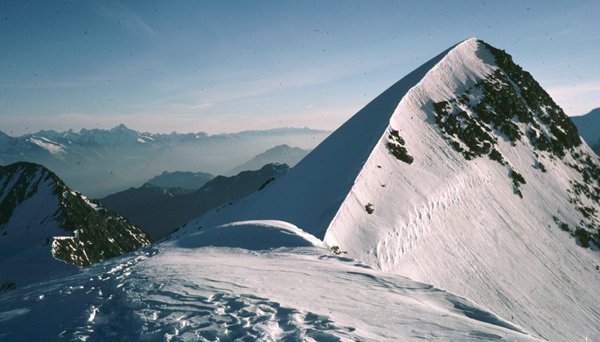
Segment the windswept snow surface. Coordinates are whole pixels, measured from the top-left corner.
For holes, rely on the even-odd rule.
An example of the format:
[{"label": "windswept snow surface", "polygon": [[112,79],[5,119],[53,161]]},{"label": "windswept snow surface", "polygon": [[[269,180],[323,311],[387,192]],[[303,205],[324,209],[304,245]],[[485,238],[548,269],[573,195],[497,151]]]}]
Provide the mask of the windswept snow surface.
[{"label": "windswept snow surface", "polygon": [[[209,227],[245,220],[281,220],[291,223],[324,240],[326,244],[347,251],[349,256],[390,273],[396,273],[443,288],[471,299],[542,338],[559,341],[600,340],[600,254],[594,245],[584,249],[552,219],[554,215],[574,227],[583,217],[569,200],[571,181],[582,182],[580,173],[569,164],[578,163],[569,153],[562,159],[538,150],[524,137],[513,144],[499,134],[496,146],[507,164],[501,164],[485,156],[468,160],[452,148],[436,125],[433,103],[452,100],[499,69],[490,50],[479,40],[469,39],[446,51],[404,78],[380,95],[336,131],[287,174],[248,198],[200,217],[171,237],[183,239],[200,226]],[[393,157],[385,144],[394,130],[405,140],[405,147],[414,160],[409,164]],[[517,196],[506,165],[521,173],[527,183],[521,187],[522,197]],[[594,155],[587,145],[583,144],[572,151],[584,155]],[[534,166],[541,161],[546,167],[544,173]],[[519,129],[524,130],[526,124],[519,123]]]},{"label": "windswept snow surface", "polygon": [[205,247],[181,248],[173,244],[162,244],[157,247],[85,269],[78,275],[33,286],[0,295],[0,340],[101,340],[122,341],[145,340],[186,341],[252,341],[256,340],[277,341],[311,340],[316,341],[358,340],[365,341],[399,340],[452,340],[457,341],[492,340],[530,341],[535,339],[515,326],[467,300],[431,286],[398,276],[386,274],[347,258],[334,256],[325,248],[311,247],[282,248],[257,251],[242,249]]}]

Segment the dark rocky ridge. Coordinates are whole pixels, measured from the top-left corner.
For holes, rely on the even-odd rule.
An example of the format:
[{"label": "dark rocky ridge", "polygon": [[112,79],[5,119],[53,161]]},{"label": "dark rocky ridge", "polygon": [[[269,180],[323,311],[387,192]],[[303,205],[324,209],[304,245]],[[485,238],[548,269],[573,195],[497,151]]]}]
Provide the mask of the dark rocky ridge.
[{"label": "dark rocky ridge", "polygon": [[246,196],[253,192],[260,190],[268,186],[271,181],[288,171],[288,166],[284,164],[268,164],[256,171],[244,171],[233,177],[217,176],[196,191],[191,193],[173,188],[162,188],[147,184],[139,188],[132,188],[100,199],[101,204],[126,217],[134,223],[142,227],[155,240],[163,238],[175,229],[209,210],[232,201]]},{"label": "dark rocky ridge", "polygon": [[[149,244],[150,240],[146,233],[130,223],[124,218],[100,207],[92,208],[80,194],[71,190],[51,171],[40,165],[24,162],[19,162],[0,168],[0,192],[5,194],[0,203],[0,232],[6,236],[5,226],[12,219],[16,209],[28,199],[34,196],[44,186],[50,186],[53,194],[58,200],[59,206],[52,216],[43,220],[56,220],[60,228],[72,237],[68,238],[54,239],[49,235],[48,239],[52,239],[52,251],[54,257],[67,263],[78,266],[86,266],[96,262],[130,252]],[[25,229],[30,227],[21,227]]]}]

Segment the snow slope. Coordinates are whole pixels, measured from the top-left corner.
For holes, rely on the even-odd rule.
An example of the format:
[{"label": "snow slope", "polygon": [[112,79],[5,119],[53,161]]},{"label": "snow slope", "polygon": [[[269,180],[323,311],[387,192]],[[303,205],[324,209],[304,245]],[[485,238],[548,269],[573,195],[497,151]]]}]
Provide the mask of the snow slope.
[{"label": "snow slope", "polygon": [[571,122],[529,75],[513,65],[509,56],[475,39],[469,39],[444,52],[398,82],[370,103],[336,131],[287,174],[271,184],[266,189],[232,205],[202,216],[172,236],[173,240],[182,239],[200,227],[211,227],[244,220],[279,220],[288,222],[348,252],[349,256],[390,273],[397,273],[438,286],[467,297],[542,338],[553,340],[571,340],[600,339],[600,258],[596,244],[600,238],[599,224],[600,164],[587,145],[581,143]]},{"label": "snow slope", "polygon": [[54,142],[44,137],[39,138],[31,137],[28,140],[28,141],[46,150],[50,153],[54,155],[59,155],[65,153],[64,146],[62,145]]},{"label": "snow slope", "polygon": [[[102,340],[121,341],[144,340],[187,341],[299,341],[320,341],[445,340],[459,341],[492,340],[531,341],[536,340],[521,328],[504,320],[467,300],[431,286],[376,270],[347,258],[336,256],[323,247],[290,247],[273,232],[297,236],[306,241],[316,239],[283,222],[247,222],[214,229],[221,230],[223,241],[234,241],[240,233],[230,228],[247,229],[253,227],[255,235],[269,242],[270,249],[251,250],[225,247],[202,247],[190,242],[186,247],[179,246],[180,242],[168,243],[82,270],[80,274],[14,291],[0,295],[0,340]],[[195,235],[212,234],[198,231]]]}]

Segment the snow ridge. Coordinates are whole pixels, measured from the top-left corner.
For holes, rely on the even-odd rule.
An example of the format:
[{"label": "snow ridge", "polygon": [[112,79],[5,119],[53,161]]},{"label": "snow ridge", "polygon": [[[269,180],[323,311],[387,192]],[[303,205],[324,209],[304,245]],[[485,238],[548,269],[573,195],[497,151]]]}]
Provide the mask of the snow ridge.
[{"label": "snow ridge", "polygon": [[[334,132],[302,160],[288,173],[270,186],[270,191],[260,192],[250,197],[241,205],[225,209],[218,215],[205,215],[202,220],[204,226],[213,226],[233,221],[241,221],[249,219],[275,219],[292,223],[321,239],[324,236],[329,224],[343,202],[346,194],[350,191],[358,174],[374,147],[389,125],[389,120],[399,103],[408,91],[424,77],[428,71],[454,49],[450,48],[414,71],[389,88],[366,106]],[[281,201],[282,196],[292,199],[289,201]],[[298,210],[297,204],[301,205],[302,209]]]},{"label": "snow ridge", "polygon": [[[580,142],[569,120],[531,76],[512,64],[511,57],[473,37],[446,51],[395,84],[366,106],[315,149],[292,170],[263,191],[192,221],[171,238],[183,237],[199,227],[211,227],[245,220],[280,220],[294,225],[371,266],[433,284],[469,298],[542,338],[556,340],[599,338],[600,304],[599,271],[600,259],[594,239],[598,237],[599,215],[600,164],[587,145]],[[493,98],[494,91],[514,92],[508,102]],[[454,106],[451,112],[444,103]]]}]

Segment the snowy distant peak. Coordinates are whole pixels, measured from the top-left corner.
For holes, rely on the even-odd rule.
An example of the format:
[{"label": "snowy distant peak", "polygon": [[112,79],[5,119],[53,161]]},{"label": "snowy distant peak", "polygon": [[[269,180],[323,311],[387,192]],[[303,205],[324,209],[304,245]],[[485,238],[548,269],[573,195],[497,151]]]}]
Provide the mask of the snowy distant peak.
[{"label": "snowy distant peak", "polygon": [[43,130],[36,133],[22,136],[26,138],[33,137],[47,139],[56,143],[66,145],[76,144],[89,145],[117,145],[122,144],[131,145],[151,143],[149,144],[165,141],[175,140],[180,141],[200,139],[208,136],[204,132],[184,134],[163,134],[143,132],[139,132],[129,128],[123,124],[120,124],[109,130],[101,129],[82,129],[78,132],[71,130],[64,132],[60,132]]},{"label": "snowy distant peak", "polygon": [[113,132],[122,132],[133,131],[128,128],[128,127],[121,123],[110,130]]},{"label": "snowy distant peak", "polygon": [[177,137],[191,139],[198,139],[210,136],[248,136],[271,135],[302,134],[327,133],[327,131],[311,129],[307,127],[301,128],[286,127],[262,130],[257,130],[243,131],[232,133],[227,133],[211,135],[203,131],[190,133],[179,133],[175,131],[167,134],[161,133],[141,132],[130,128],[123,124],[120,124],[110,129],[86,129],[84,128],[77,132],[71,129],[63,132],[59,132],[52,130],[42,130],[32,134],[27,134],[23,136],[29,136],[36,135],[51,138],[69,137],[103,135],[109,134],[118,135],[136,135],[142,137],[144,136],[154,138],[158,140]]},{"label": "snowy distant peak", "polygon": [[120,124],[109,130],[101,129],[82,129],[78,132],[71,130],[63,132],[58,132],[51,130],[43,130],[36,133],[23,135],[14,139],[28,140],[47,150],[51,153],[57,153],[48,146],[44,146],[41,144],[50,144],[58,146],[67,146],[72,144],[89,145],[143,145],[146,147],[150,147],[154,145],[187,142],[194,142],[206,139],[211,138],[217,141],[224,139],[235,139],[244,138],[278,136],[292,134],[304,135],[315,134],[323,135],[326,131],[315,130],[307,128],[280,128],[257,131],[245,131],[233,133],[210,135],[205,132],[189,133],[180,133],[174,132],[167,134],[143,132],[139,132],[129,128],[123,124]]}]

